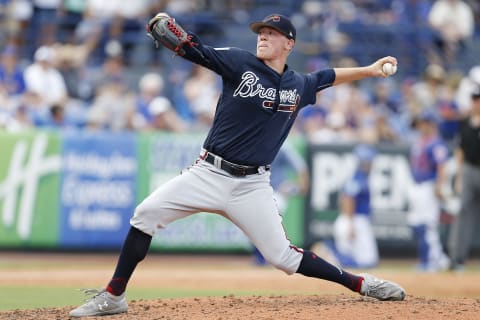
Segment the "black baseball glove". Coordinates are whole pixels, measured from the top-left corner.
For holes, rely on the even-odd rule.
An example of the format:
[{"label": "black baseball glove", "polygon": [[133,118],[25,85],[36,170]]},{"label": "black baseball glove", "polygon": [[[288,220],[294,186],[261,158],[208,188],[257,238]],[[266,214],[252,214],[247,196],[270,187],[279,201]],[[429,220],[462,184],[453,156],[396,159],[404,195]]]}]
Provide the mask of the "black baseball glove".
[{"label": "black baseball glove", "polygon": [[160,43],[182,57],[185,53],[183,46],[185,45],[194,46],[195,44],[191,41],[192,37],[171,17],[167,14],[162,12],[158,14],[150,20],[146,26],[147,35],[152,38],[157,48],[158,48]]}]

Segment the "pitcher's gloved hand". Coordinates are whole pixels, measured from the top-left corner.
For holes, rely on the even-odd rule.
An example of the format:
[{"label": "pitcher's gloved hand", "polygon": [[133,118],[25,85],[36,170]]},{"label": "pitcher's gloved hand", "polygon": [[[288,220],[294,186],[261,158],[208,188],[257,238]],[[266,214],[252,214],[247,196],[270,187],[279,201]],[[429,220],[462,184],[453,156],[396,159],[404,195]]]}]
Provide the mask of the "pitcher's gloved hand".
[{"label": "pitcher's gloved hand", "polygon": [[177,54],[182,56],[186,53],[183,48],[184,45],[194,46],[195,44],[191,41],[192,37],[171,17],[168,14],[161,12],[151,19],[146,25],[147,35],[152,38],[157,48],[161,44],[173,51]]}]

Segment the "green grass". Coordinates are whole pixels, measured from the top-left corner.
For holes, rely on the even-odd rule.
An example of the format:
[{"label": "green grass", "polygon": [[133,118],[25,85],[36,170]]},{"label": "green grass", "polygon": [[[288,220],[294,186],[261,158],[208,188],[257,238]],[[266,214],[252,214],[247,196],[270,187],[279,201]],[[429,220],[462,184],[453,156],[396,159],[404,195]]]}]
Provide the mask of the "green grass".
[{"label": "green grass", "polygon": [[[23,286],[22,286],[0,286],[0,311],[19,309],[29,309],[49,307],[75,306],[81,304],[86,297],[78,288],[62,287]],[[211,296],[223,296],[233,294],[240,296],[245,295],[264,294],[262,295],[273,294],[273,292],[258,292],[246,291],[216,290],[175,289],[135,288],[128,289],[128,300],[145,300],[163,298],[192,297]]]},{"label": "green grass", "polygon": [[[64,285],[51,286],[41,285],[0,285],[0,311],[19,309],[30,309],[52,307],[77,306],[81,304],[86,297],[77,287]],[[128,289],[128,300],[146,300],[164,298],[193,297],[218,296],[223,296],[233,294],[236,296],[267,295],[290,294],[291,292],[278,291],[232,290],[210,290],[203,288],[198,289],[194,288],[167,288],[163,287],[153,288],[140,288],[133,286]],[[376,271],[380,272],[405,272],[409,273],[413,271],[414,260],[400,260],[384,260]],[[19,270],[32,269],[36,270],[44,268],[55,267],[59,267],[55,261],[45,261],[32,264],[0,261],[0,269]],[[478,273],[480,262],[476,260],[469,263],[465,272],[466,275]],[[314,292],[304,292],[301,294],[314,294]],[[73,268],[67,265],[65,267]]]}]

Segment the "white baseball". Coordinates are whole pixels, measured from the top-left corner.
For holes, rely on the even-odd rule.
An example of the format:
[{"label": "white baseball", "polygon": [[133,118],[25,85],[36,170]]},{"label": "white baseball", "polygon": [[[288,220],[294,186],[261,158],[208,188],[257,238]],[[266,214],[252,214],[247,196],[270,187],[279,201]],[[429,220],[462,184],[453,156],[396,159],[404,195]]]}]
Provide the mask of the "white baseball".
[{"label": "white baseball", "polygon": [[392,63],[388,62],[384,64],[383,64],[382,68],[384,73],[389,76],[395,74],[397,70],[397,65],[393,65]]}]

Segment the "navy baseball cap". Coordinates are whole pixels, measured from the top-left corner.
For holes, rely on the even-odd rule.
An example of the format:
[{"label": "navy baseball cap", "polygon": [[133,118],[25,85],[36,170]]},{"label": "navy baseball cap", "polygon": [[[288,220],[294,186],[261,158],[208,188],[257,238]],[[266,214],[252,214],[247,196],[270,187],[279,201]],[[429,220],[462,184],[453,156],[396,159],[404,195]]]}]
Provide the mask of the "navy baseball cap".
[{"label": "navy baseball cap", "polygon": [[278,31],[284,35],[289,39],[296,40],[296,30],[290,19],[283,15],[279,14],[271,14],[263,19],[261,22],[255,22],[250,24],[250,29],[254,32],[258,34],[259,30],[264,27],[269,27],[274,29]]}]

